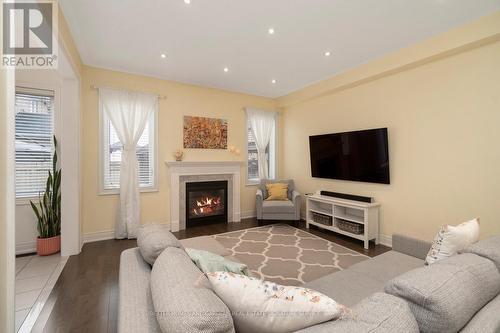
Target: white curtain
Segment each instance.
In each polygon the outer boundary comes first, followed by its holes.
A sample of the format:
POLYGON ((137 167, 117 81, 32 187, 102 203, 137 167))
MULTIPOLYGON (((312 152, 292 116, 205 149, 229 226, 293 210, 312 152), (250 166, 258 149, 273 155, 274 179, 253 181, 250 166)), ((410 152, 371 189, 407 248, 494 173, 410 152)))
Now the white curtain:
POLYGON ((156 95, 147 94, 127 91, 115 90, 107 88, 99 88, 100 96, 101 106, 117 133, 119 139, 123 146, 120 174, 120 212, 115 229, 115 236, 117 239, 130 238, 136 238, 140 222, 139 182, 138 179, 138 162, 136 152, 136 147, 139 140, 152 113, 156 110, 158 100, 156 95))
POLYGON ((246 108, 247 115, 257 148, 258 152, 258 170, 260 179, 266 179, 269 177, 268 172, 268 163, 266 157, 266 148, 268 147, 275 124, 275 119, 276 113, 254 109, 246 108))

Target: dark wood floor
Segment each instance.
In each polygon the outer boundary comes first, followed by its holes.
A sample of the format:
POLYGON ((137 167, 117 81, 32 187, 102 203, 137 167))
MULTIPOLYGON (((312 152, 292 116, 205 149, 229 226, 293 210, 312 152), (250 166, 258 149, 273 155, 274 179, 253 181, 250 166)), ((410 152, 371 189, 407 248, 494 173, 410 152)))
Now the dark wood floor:
MULTIPOLYGON (((43 331, 50 333, 57 332, 117 332, 118 296, 118 277, 120 253, 125 249, 137 246, 136 240, 109 240, 85 244, 81 254, 70 257, 53 290, 39 318, 49 317, 43 331), (51 313, 49 305, 53 305, 51 313)), ((258 226, 257 219, 245 219, 241 223, 215 224, 193 228, 173 233, 180 239, 220 233, 244 229, 258 226)), ((308 231, 318 236, 372 257, 390 250, 387 246, 371 244, 369 250, 363 249, 363 242, 317 228, 312 227, 308 231)), ((297 227, 306 230, 305 223, 301 222, 297 227)), ((40 326, 41 322, 36 322, 35 327, 40 326)))

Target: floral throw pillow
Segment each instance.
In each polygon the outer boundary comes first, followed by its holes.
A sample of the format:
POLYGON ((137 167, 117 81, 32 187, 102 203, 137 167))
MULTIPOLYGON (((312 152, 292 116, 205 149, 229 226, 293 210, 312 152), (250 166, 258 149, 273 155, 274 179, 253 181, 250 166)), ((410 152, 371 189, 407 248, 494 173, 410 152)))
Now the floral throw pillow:
POLYGON ((271 282, 227 272, 206 273, 213 290, 231 311, 237 332, 270 332, 275 333, 296 331, 307 327, 337 318, 344 314, 345 307, 337 303, 332 299, 320 293, 310 289, 292 286, 284 286, 271 282))
POLYGON ((456 226, 446 225, 442 226, 437 234, 427 255, 425 262, 426 265, 430 265, 439 260, 452 256, 465 249, 477 241, 479 237, 479 218, 475 218, 475 219, 462 223, 456 226))

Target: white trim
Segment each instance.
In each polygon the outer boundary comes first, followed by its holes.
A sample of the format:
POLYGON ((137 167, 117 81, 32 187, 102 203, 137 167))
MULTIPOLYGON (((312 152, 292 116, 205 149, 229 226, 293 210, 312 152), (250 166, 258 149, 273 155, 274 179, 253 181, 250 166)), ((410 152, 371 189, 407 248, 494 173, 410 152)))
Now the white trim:
POLYGON ((36 252, 36 241, 33 241, 29 242, 24 242, 18 243, 16 244, 15 253, 17 255, 23 254, 32 253, 36 252))
POLYGON ((165 164, 170 168, 174 168, 197 167, 222 167, 237 166, 241 166, 243 162, 239 161, 165 161, 165 164))
POLYGON ((241 219, 245 219, 257 217, 256 210, 246 210, 241 212, 241 219))
MULTIPOLYGON (((85 233, 83 236, 83 244, 94 242, 106 240, 115 239, 115 231, 113 230, 105 230, 107 231, 102 231, 85 233)), ((168 223, 158 223, 156 224, 167 225, 171 225, 168 223)), ((146 223, 144 224, 140 224, 142 225, 153 224, 151 223, 146 223)))
POLYGON ((231 175, 233 187, 232 194, 232 211, 227 214, 232 214, 232 218, 227 219, 233 222, 241 222, 240 195, 241 177, 240 177, 242 161, 165 161, 165 163, 170 170, 170 222, 172 231, 179 231, 180 225, 180 204, 179 200, 180 186, 180 180, 181 176, 198 175, 231 175))
POLYGON ((114 239, 114 230, 108 230, 106 231, 95 232, 85 233, 83 236, 83 244, 93 242, 105 240, 114 239))
POLYGON ((392 237, 391 235, 379 234, 379 243, 381 244, 392 248, 392 237))

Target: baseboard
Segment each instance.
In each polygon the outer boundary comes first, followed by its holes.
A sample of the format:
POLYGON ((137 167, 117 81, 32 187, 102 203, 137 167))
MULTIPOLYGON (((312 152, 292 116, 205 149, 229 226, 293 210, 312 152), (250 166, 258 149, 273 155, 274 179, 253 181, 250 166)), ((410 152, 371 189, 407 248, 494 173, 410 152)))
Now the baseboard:
POLYGON ((24 242, 16 244, 16 248, 15 251, 16 255, 17 255, 36 252, 36 241, 31 241, 33 242, 24 242))
POLYGON ((381 244, 392 248, 392 236, 388 235, 379 234, 379 243, 381 244))
POLYGON ((245 219, 257 217, 256 210, 248 210, 246 211, 242 211, 241 214, 241 219, 245 219))
POLYGON ((114 239, 114 230, 108 230, 106 231, 95 232, 85 233, 83 236, 83 244, 87 243, 105 240, 114 239))
MULTIPOLYGON (((115 234, 114 230, 108 230, 106 231, 95 232, 85 233, 83 236, 83 244, 93 242, 105 240, 114 239, 115 238, 115 234)), ((158 223, 161 224, 167 224, 165 223, 158 223)))

